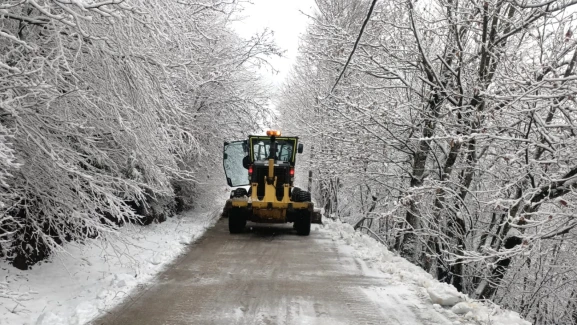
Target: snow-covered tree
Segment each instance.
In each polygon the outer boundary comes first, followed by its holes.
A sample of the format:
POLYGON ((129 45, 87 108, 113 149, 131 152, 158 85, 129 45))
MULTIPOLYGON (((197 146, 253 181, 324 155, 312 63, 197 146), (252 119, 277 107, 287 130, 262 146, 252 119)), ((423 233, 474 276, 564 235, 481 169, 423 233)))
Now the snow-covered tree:
POLYGON ((312 168, 317 199, 326 209, 374 235, 404 256, 460 290, 478 297, 499 300, 541 324, 569 323, 575 313, 575 277, 568 276, 572 262, 569 243, 575 238, 574 195, 576 175, 575 154, 575 63, 577 59, 577 42, 572 35, 575 27, 574 1, 466 1, 444 0, 425 2, 389 0, 377 2, 348 67, 335 87, 373 1, 319 0, 317 12, 303 40, 299 62, 285 88, 279 105, 293 125, 315 146, 312 168), (561 290, 543 290, 544 281, 561 290), (551 253, 555 252, 554 263, 545 263, 551 253), (523 296, 524 306, 513 303, 523 296), (546 264, 535 267, 536 260, 546 264))
POLYGON ((245 132, 255 127, 260 115, 266 114, 267 95, 253 70, 255 66, 266 64, 266 56, 279 54, 267 32, 247 40, 239 38, 229 27, 231 15, 240 9, 235 1, 62 1, 58 0, 28 1, 7 0, 0 3, 0 128, 0 237, 1 255, 13 259, 15 266, 24 267, 42 258, 65 241, 105 235, 124 222, 161 220, 174 212, 176 196, 182 205, 189 205, 200 191, 195 184, 204 183, 220 156, 221 138, 245 132))

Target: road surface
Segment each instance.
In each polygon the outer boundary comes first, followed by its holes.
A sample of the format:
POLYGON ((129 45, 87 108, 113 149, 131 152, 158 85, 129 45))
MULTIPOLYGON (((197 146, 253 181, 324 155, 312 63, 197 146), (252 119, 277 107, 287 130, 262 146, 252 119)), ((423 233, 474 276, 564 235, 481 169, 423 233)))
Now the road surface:
POLYGON ((134 294, 121 305, 92 323, 97 325, 164 324, 325 324, 400 324, 415 325, 454 324, 451 320, 436 311, 428 301, 412 289, 393 283, 380 273, 369 270, 362 260, 352 257, 351 252, 332 239, 329 233, 320 231, 314 227, 309 237, 298 237, 290 225, 255 227, 242 234, 232 235, 228 233, 227 220, 223 218, 171 266, 157 277, 154 283, 134 294))

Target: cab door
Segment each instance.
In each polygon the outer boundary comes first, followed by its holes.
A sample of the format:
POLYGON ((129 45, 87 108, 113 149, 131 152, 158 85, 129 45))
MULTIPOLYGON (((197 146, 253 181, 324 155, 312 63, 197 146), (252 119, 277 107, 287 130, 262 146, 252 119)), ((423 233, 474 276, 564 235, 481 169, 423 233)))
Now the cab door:
POLYGON ((223 164, 225 173, 227 180, 227 184, 232 187, 245 186, 250 185, 248 170, 243 165, 243 158, 248 155, 248 145, 246 140, 239 140, 241 141, 224 142, 223 157, 223 164))

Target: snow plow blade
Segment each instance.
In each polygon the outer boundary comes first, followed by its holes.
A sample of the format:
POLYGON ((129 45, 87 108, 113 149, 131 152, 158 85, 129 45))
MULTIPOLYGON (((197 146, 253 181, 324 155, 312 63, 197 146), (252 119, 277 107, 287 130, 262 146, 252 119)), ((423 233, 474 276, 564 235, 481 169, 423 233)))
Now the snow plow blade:
POLYGON ((322 221, 322 214, 320 209, 314 209, 311 219, 311 223, 316 224, 323 224, 322 221))

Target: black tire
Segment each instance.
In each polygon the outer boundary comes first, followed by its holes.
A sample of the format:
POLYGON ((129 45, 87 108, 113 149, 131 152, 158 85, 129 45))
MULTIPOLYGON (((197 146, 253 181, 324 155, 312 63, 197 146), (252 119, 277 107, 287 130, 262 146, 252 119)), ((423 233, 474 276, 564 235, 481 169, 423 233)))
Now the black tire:
POLYGON ((295 222, 294 226, 295 226, 297 234, 300 236, 309 236, 311 228, 311 219, 310 212, 306 211, 301 214, 295 222))
POLYGON ((302 191, 301 189, 297 187, 293 187, 291 190, 291 200, 293 201, 297 201, 295 200, 297 193, 298 193, 302 191))
POLYGON ((300 190, 302 191, 298 191, 295 196, 294 199, 295 202, 311 202, 311 196, 310 192, 304 191, 300 190))
POLYGON ((235 198, 239 198, 243 197, 248 196, 248 193, 246 189, 244 188, 238 188, 233 191, 234 192, 233 194, 235 198))
POLYGON ((232 208, 228 210, 228 218, 229 232, 232 234, 237 234, 243 232, 244 229, 246 225, 246 219, 245 215, 241 209, 236 208, 232 208))

